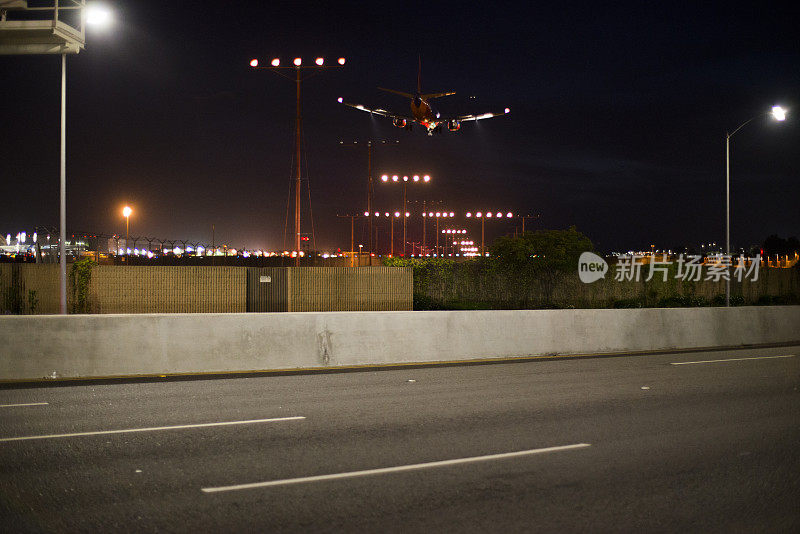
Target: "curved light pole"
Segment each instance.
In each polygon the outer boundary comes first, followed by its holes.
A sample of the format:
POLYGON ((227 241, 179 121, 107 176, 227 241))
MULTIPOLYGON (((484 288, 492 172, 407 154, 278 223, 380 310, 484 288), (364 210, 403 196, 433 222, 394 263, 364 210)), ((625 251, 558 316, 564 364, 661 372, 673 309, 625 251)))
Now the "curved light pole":
MULTIPOLYGON (((765 115, 771 115, 776 121, 784 121, 786 117, 786 110, 780 106, 774 106, 769 113, 763 113, 755 116, 742 123, 730 133, 726 133, 726 234, 726 255, 729 259, 731 254, 730 247, 730 141, 731 137, 748 124, 754 120, 765 115)), ((730 307, 730 275, 726 279, 726 307, 730 307)))

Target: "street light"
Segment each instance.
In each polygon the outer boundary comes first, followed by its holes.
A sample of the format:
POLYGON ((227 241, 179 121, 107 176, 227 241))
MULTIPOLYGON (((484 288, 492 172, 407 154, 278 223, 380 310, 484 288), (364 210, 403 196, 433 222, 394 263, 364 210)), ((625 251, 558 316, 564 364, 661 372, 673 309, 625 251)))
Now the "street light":
POLYGON ((126 220, 126 237, 125 246, 127 251, 129 244, 129 218, 133 210, 128 206, 124 206, 122 213, 126 220))
POLYGON ((0 23, 0 28, 12 30, 14 37, 6 41, 0 41, 0 54, 61 54, 61 102, 60 135, 60 257, 59 267, 60 289, 60 314, 67 314, 66 269, 66 54, 76 54, 85 48, 85 24, 93 26, 108 25, 111 21, 111 12, 97 4, 87 7, 85 0, 73 0, 72 5, 62 6, 60 0, 52 0, 52 6, 28 7, 26 2, 13 3, 3 8, 25 13, 21 20, 6 20, 6 11, 0 23), (77 27, 73 24, 68 24, 58 18, 61 11, 79 11, 77 27), (53 15, 52 22, 35 17, 38 12, 52 11, 53 15), (43 23, 47 23, 44 30, 46 34, 43 39, 43 23))
MULTIPOLYGON (((785 121, 787 110, 779 106, 773 106, 770 112, 757 115, 744 122, 731 132, 726 134, 726 229, 726 255, 729 259, 731 254, 730 247, 730 138, 745 126, 757 118, 767 115, 771 115, 773 119, 780 122, 785 121)), ((730 307, 730 276, 726 276, 726 307, 730 307)))

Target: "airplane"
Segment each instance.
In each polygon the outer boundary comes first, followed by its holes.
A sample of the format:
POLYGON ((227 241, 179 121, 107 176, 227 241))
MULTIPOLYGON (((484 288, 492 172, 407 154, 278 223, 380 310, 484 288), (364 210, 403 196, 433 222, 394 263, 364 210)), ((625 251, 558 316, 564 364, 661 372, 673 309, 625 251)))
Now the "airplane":
POLYGON ((511 109, 505 108, 503 112, 464 115, 451 117, 443 117, 427 102, 432 99, 457 94, 453 91, 423 94, 421 90, 421 61, 419 62, 417 93, 412 94, 395 90, 378 87, 380 90, 396 94, 410 99, 411 116, 403 116, 381 109, 371 109, 359 104, 345 102, 343 98, 338 98, 338 102, 347 106, 391 119, 394 127, 403 128, 410 131, 414 122, 424 127, 430 137, 435 133, 442 133, 444 125, 449 131, 454 132, 459 130, 462 122, 475 121, 509 114, 511 109))

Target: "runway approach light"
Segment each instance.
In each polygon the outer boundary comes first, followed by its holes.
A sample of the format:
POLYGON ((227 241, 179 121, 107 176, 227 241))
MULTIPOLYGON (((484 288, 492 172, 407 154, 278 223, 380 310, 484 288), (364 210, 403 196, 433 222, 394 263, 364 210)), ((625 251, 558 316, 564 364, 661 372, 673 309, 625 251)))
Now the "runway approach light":
POLYGON ((381 176, 381 180, 384 182, 387 182, 389 178, 388 175, 385 174, 381 176))
POLYGON ((345 59, 344 57, 340 57, 338 60, 338 64, 340 65, 344 65, 345 63, 345 59))
POLYGON ((321 66, 324 64, 324 59, 321 57, 317 57, 315 61, 316 65, 321 66))
POLYGON ((259 63, 258 59, 255 59, 255 58, 251 60, 249 64, 250 64, 251 67, 257 67, 259 63))
POLYGON ((431 178, 430 177, 429 175, 425 175, 423 178, 424 183, 425 182, 429 182, 431 178))
POLYGON ((271 61, 271 65, 274 67, 276 67, 280 66, 280 60, 277 58, 276 58, 271 61))
POLYGON ((784 121, 786 118, 786 110, 780 106, 775 106, 773 107, 772 108, 772 114, 774 119, 778 121, 784 121))
POLYGON ((298 57, 299 58, 295 58, 293 62, 295 66, 299 66, 298 67, 302 65, 302 59, 298 57))

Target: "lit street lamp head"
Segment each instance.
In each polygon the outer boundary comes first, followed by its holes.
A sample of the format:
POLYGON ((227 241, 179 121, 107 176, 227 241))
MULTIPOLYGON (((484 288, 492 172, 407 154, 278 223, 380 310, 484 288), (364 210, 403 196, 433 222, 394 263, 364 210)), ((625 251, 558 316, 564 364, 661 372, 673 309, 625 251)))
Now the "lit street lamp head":
POLYGON ((87 25, 98 27, 106 27, 112 24, 112 15, 110 10, 106 6, 98 4, 93 4, 86 7, 85 15, 85 21, 87 25))
POLYGON ((132 210, 129 206, 125 206, 123 209, 123 216, 127 218, 128 217, 132 214, 132 210))
POLYGON ((786 117, 787 110, 779 106, 773 106, 771 112, 773 118, 778 121, 785 121, 786 117))

